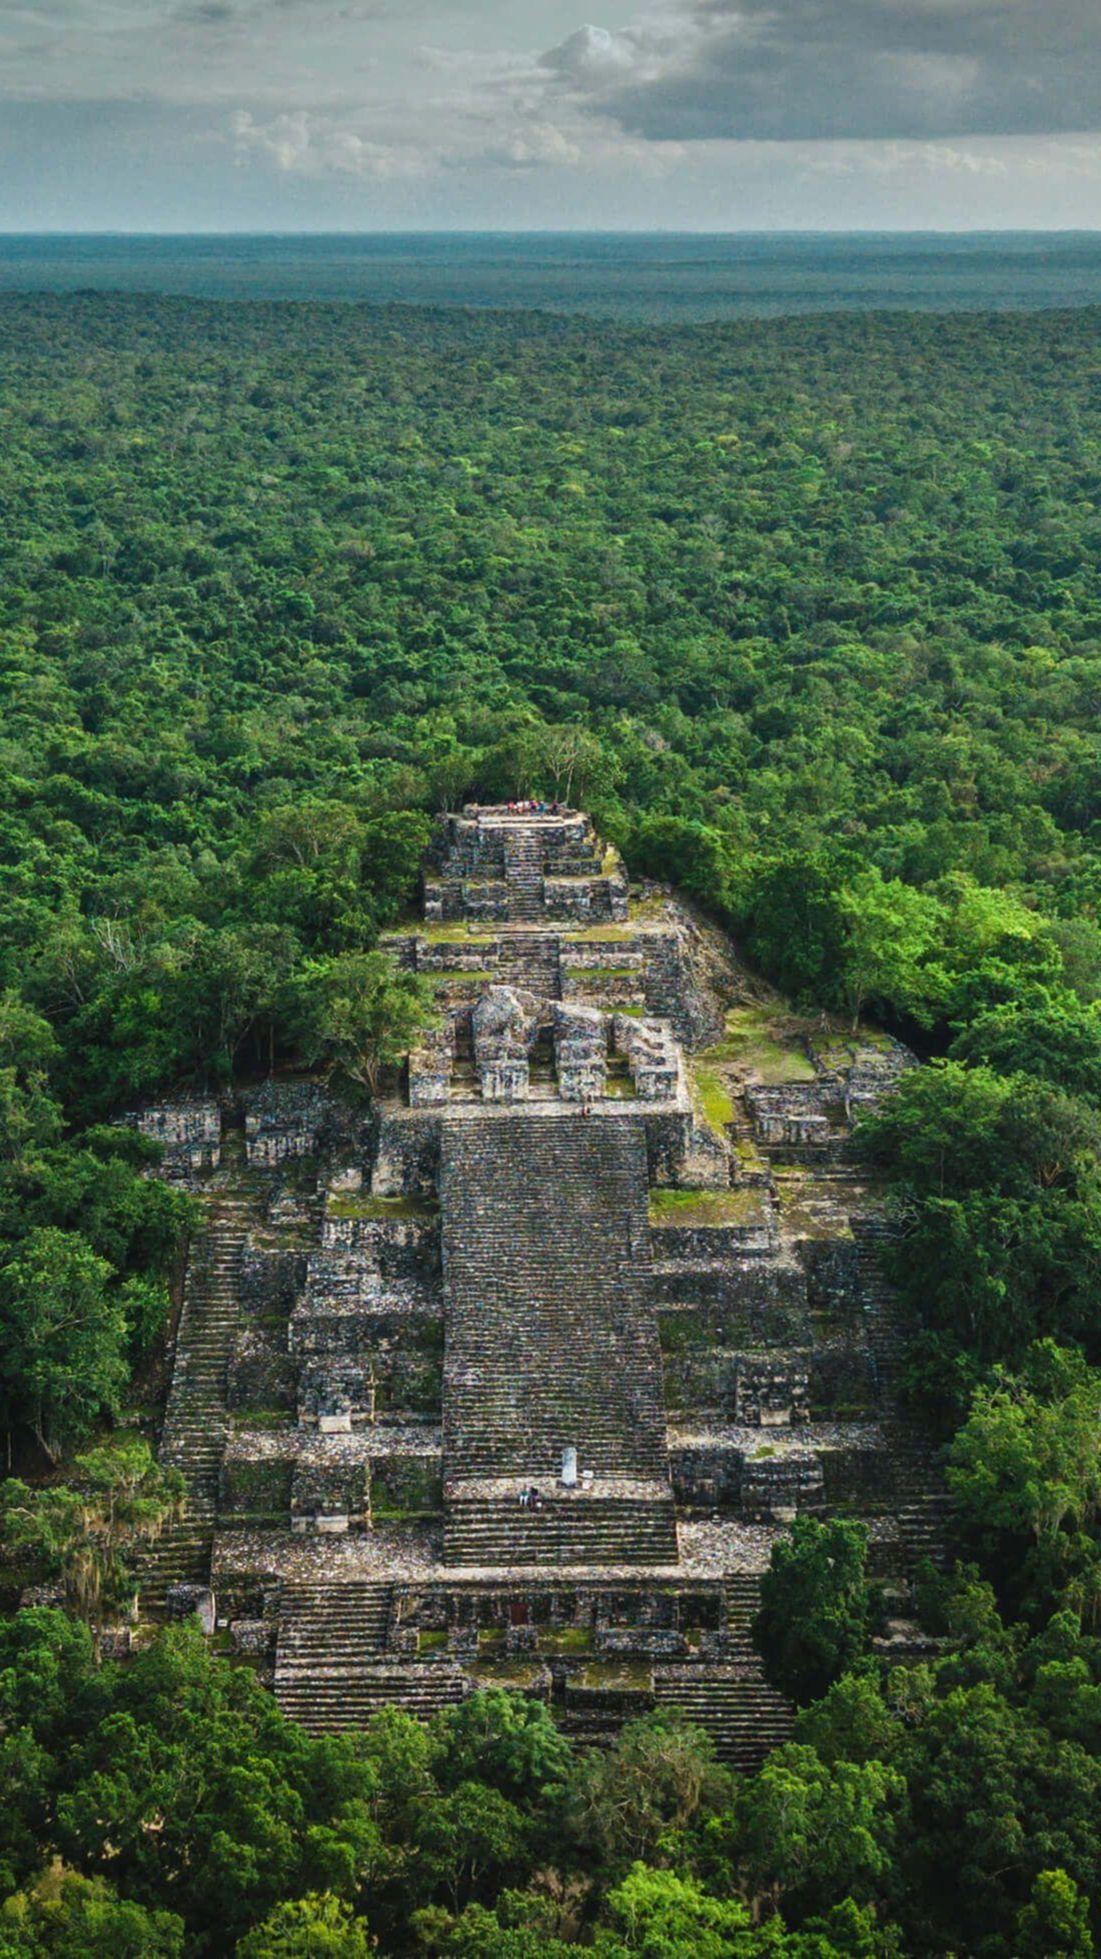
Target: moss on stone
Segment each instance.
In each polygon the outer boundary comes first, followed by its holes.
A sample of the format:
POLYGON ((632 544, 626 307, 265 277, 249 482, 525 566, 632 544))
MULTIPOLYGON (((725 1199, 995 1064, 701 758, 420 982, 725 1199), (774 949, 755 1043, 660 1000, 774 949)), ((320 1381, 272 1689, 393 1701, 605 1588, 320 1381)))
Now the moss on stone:
POLYGON ((735 1112, 734 1103, 728 1088, 717 1070, 700 1061, 693 1068, 695 1083, 705 1119, 712 1128, 720 1131, 734 1119, 735 1112))
POLYGON ((327 1198, 326 1213, 329 1218, 370 1221, 401 1220, 430 1220, 437 1215, 436 1206, 424 1198, 409 1196, 386 1197, 349 1193, 331 1192, 327 1198))
POLYGON ((540 1642, 542 1650, 548 1653, 562 1655, 589 1652, 592 1642, 592 1634, 587 1628, 567 1628, 542 1635, 540 1642))
POLYGON ((576 1677, 576 1685, 591 1691, 641 1692, 650 1690, 652 1685, 652 1668, 649 1662, 612 1661, 587 1664, 576 1677))
POLYGON ((663 1224, 718 1228, 730 1225, 747 1225, 768 1220, 762 1192, 755 1188, 740 1187, 728 1190, 655 1189, 650 1192, 649 1211, 651 1224, 659 1227, 663 1224))
POLYGON ((471 983, 481 985, 491 984, 496 975, 487 969, 447 968, 421 968, 419 976, 433 985, 452 985, 462 983, 471 983))
POLYGON ((801 1028, 790 1016, 774 1009, 747 1003, 729 1010, 726 1016, 726 1033, 724 1039, 705 1052, 702 1058, 705 1062, 732 1062, 767 1085, 782 1085, 816 1079, 816 1072, 800 1042, 801 1028))

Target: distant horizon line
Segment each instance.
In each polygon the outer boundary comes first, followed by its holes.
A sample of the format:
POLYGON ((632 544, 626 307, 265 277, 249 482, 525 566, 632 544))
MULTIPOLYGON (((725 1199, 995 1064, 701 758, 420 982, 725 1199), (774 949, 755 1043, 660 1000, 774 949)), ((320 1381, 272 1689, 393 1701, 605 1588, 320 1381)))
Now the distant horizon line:
POLYGON ((103 226, 0 228, 0 241, 23 239, 127 239, 388 238, 593 238, 694 238, 703 239, 774 238, 884 238, 945 239, 1021 237, 1101 239, 1101 226, 1022 226, 998 225, 977 227, 894 227, 872 226, 827 227, 757 226, 697 229, 677 227, 465 227, 443 226, 199 228, 150 229, 103 226))

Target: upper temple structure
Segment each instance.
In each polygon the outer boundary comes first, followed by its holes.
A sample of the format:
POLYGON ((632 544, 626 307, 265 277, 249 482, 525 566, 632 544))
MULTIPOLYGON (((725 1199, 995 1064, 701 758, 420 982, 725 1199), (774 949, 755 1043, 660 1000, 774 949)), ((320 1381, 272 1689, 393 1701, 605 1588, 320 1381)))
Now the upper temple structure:
POLYGON ((386 936, 393 960, 432 982, 436 1012, 407 1061, 367 1109, 306 1078, 272 1079, 232 1105, 194 1100, 139 1111, 135 1119, 166 1146, 165 1168, 203 1194, 207 1221, 190 1257, 161 1455, 185 1472, 189 1515, 154 1548, 142 1593, 147 1611, 203 1611, 268 1676, 282 1708, 314 1729, 357 1724, 387 1701, 424 1712, 489 1683, 548 1700, 570 1732, 599 1741, 633 1711, 679 1704, 713 1734, 720 1757, 748 1766, 789 1729, 790 1711, 762 1680, 748 1632, 771 1542, 798 1512, 857 1514, 869 1524, 875 1566, 893 1589, 899 1650, 913 1650, 904 1604, 911 1568, 936 1547, 942 1498, 924 1450, 894 1405, 897 1321, 875 1254, 885 1226, 848 1145, 854 1115, 890 1091, 908 1056, 884 1035, 800 1021, 743 972, 727 942, 660 887, 631 888, 623 862, 580 811, 526 805, 467 809, 442 819, 424 873, 421 918, 386 936))

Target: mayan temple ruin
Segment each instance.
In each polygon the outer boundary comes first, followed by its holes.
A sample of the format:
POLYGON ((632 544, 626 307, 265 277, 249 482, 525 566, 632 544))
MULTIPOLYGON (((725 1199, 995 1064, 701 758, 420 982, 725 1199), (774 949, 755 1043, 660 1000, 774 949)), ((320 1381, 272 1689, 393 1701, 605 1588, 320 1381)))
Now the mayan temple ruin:
POLYGON ((849 1145, 854 1114, 891 1090, 908 1056, 885 1035, 798 1020, 743 972, 730 945, 664 888, 630 886, 624 864, 580 812, 470 808, 442 819, 424 875, 421 918, 385 937, 394 961, 431 981, 438 1011, 415 1051, 369 1106, 303 1078, 274 1078, 231 1105, 197 1099, 142 1111, 137 1120, 166 1145, 165 1168, 200 1193, 206 1223, 191 1247, 161 1452, 187 1479, 187 1516, 156 1544, 143 1580, 143 1609, 172 1616, 198 1610, 230 1650, 260 1669, 286 1712, 314 1730, 358 1725, 383 1703, 426 1712, 489 1684, 546 1700, 571 1735, 597 1742, 655 1703, 682 1706, 712 1734, 722 1759, 749 1766, 790 1729, 789 1707, 763 1682, 748 1632, 771 1543, 796 1513, 857 1515, 869 1525, 874 1569, 890 1584, 899 1651, 913 1650, 905 1615, 907 1576, 937 1545, 943 1500, 921 1440, 895 1406, 896 1304, 879 1274, 880 1205, 849 1145))

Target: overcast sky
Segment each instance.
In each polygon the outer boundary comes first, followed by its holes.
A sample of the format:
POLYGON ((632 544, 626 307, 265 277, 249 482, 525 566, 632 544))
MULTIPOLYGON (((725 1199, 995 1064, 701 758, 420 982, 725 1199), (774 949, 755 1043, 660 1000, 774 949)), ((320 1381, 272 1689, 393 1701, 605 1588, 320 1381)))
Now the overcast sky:
POLYGON ((0 0, 0 229, 121 229, 628 228, 632 229, 1101 227, 1101 0, 676 0, 585 21, 570 0, 130 0, 0 0))

